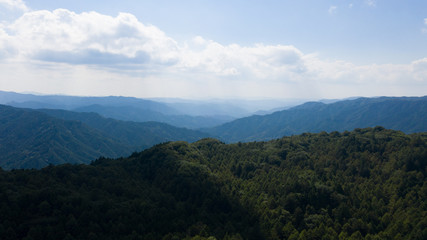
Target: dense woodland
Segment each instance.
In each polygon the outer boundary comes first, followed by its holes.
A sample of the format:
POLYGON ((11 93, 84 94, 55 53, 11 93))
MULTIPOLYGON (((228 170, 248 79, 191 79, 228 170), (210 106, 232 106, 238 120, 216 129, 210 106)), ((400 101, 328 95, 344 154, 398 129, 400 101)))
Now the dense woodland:
POLYGON ((4 239, 344 239, 427 239, 427 133, 409 134, 377 127, 351 131, 298 135, 265 142, 225 144, 215 139, 204 139, 191 144, 184 142, 173 142, 161 144, 126 158, 114 159, 100 158, 88 165, 69 165, 49 166, 40 170, 24 170, 0 171, 0 236, 4 239))

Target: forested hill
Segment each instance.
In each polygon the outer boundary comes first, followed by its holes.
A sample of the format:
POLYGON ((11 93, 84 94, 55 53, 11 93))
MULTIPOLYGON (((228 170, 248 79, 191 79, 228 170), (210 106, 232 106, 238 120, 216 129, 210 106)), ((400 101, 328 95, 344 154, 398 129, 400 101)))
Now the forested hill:
POLYGON ((142 122, 124 121, 103 117, 96 113, 80 112, 52 109, 37 109, 37 110, 59 119, 68 120, 79 121, 90 127, 100 131, 104 134, 112 138, 119 140, 127 145, 135 148, 141 150, 145 149, 159 143, 170 141, 182 141, 193 142, 210 136, 210 135, 199 131, 175 127, 168 124, 157 122, 142 122))
POLYGON ((26 170, 0 171, 0 235, 5 239, 239 239, 427 239, 427 133, 409 135, 399 132, 377 127, 344 132, 305 134, 264 142, 225 144, 215 139, 205 139, 194 143, 176 142, 161 144, 125 159, 98 159, 90 165, 70 165, 50 166, 41 170, 26 170))
POLYGON ((103 156, 119 157, 132 151, 130 147, 115 140, 77 121, 66 121, 54 118, 42 113, 30 110, 14 108, 8 106, 0 105, 0 167, 5 169, 20 168, 41 168, 51 164, 74 163, 89 163, 94 159, 103 156))
POLYGON ((128 122, 105 118, 93 113, 78 113, 60 110, 39 110, 45 113, 33 110, 22 109, 0 105, 0 167, 5 169, 20 168, 41 168, 50 164, 73 163, 89 163, 100 156, 113 157, 128 156, 134 151, 139 151, 162 142, 177 140, 183 140, 192 142, 207 136, 207 134, 182 128, 177 128, 163 123, 149 122, 144 123, 128 122))
POLYGON ((369 98, 361 98, 353 100, 349 100, 328 104, 317 102, 311 102, 286 110, 263 116, 254 116, 243 118, 209 129, 203 130, 227 142, 252 141, 269 140, 301 133, 305 132, 338 131, 352 130, 358 128, 381 126, 390 129, 399 130, 407 133, 422 132, 427 131, 427 96, 422 97, 391 97, 369 98))

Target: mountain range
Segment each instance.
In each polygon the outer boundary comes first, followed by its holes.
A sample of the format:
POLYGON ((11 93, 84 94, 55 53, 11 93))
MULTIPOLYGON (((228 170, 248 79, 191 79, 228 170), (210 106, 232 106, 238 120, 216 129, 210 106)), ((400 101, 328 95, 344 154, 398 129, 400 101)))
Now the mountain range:
POLYGON ((205 104, 192 101, 183 103, 169 102, 163 102, 145 99, 141 99, 132 97, 120 97, 116 96, 102 97, 85 97, 54 95, 43 95, 25 94, 10 92, 0 91, 0 104, 8 105, 21 108, 42 109, 59 109, 80 112, 95 112, 105 117, 119 119, 117 120, 144 122, 149 121, 163 122, 178 127, 184 127, 193 129, 213 127, 240 117, 250 115, 251 112, 242 108, 229 103, 215 103, 205 104))
POLYGON ((156 122, 142 122, 124 121, 103 117, 96 113, 79 112, 75 112, 63 110, 51 109, 38 109, 37 111, 45 113, 50 116, 69 121, 79 121, 90 127, 99 131, 108 136, 134 148, 143 149, 150 147, 158 143, 170 141, 175 141, 179 140, 193 142, 205 137, 209 137, 210 135, 199 131, 175 127, 164 123, 156 122))
POLYGON ((227 142, 237 142, 262 141, 308 132, 316 133, 324 131, 328 132, 335 131, 350 131, 356 128, 382 126, 386 128, 398 130, 408 133, 421 132, 427 131, 427 96, 422 97, 390 97, 368 98, 360 98, 335 102, 327 104, 320 102, 310 102, 285 110, 266 115, 255 115, 235 120, 216 127, 202 130, 227 142))
MULTIPOLYGON (((239 142, 264 141, 307 132, 314 133, 318 132, 349 131, 359 128, 380 126, 409 133, 427 132, 427 97, 395 97, 361 98, 337 101, 310 102, 265 115, 254 115, 238 119, 219 125, 208 116, 174 115, 178 110, 164 103, 141 99, 120 97, 107 97, 103 98, 93 97, 41 96, 0 92, 0 102, 14 100, 18 102, 8 102, 21 106, 30 106, 37 109, 23 109, 4 105, 0 105, 0 167, 5 169, 22 168, 41 168, 50 164, 73 163, 88 163, 99 156, 112 157, 126 156, 133 152, 148 148, 159 143, 171 141, 184 141, 193 142, 206 137, 214 137, 226 142, 239 142), (193 130, 176 126, 190 126, 195 127, 217 125, 216 127, 203 128, 193 130), (166 118, 169 123, 180 123, 175 125, 163 123, 162 118, 166 118), (48 106, 62 107, 64 109, 53 109, 48 106)), ((222 122, 232 117, 223 116, 222 122)), ((190 108, 189 103, 181 103, 190 108)))
POLYGON ((208 136, 207 134, 192 130, 174 127, 163 123, 151 122, 137 123, 105 118, 95 113, 78 113, 69 111, 44 109, 39 111, 28 109, 23 109, 0 105, 0 167, 5 169, 24 168, 41 168, 51 164, 72 163, 89 163, 100 156, 111 157, 127 156, 134 151, 138 151, 162 142, 181 140, 192 142, 208 136))
POLYGON ((42 103, 35 101, 8 102, 13 105, 30 106, 36 109, 0 105, 0 217, 0 236, 5 239, 185 239, 193 240, 234 239, 427 239, 427 206, 425 202, 427 195, 427 97, 365 98, 326 102, 310 102, 268 114, 244 117, 213 127, 193 130, 140 118, 147 114, 154 116, 181 116, 184 123, 190 125, 195 118, 207 116, 175 115, 177 110, 167 104, 122 97, 64 99, 52 96, 51 100, 42 103), (133 121, 127 121, 105 117, 108 115, 133 121))

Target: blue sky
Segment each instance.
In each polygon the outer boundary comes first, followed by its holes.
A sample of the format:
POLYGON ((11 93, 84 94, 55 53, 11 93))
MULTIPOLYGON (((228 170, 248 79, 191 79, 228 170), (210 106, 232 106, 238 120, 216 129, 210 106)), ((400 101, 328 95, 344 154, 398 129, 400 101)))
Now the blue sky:
POLYGON ((290 1, 221 0, 143 1, 130 0, 114 1, 70 1, 58 0, 40 1, 0 0, 0 90, 24 92, 56 93, 74 95, 118 95, 142 97, 219 98, 340 98, 354 96, 418 96, 427 94, 427 0, 398 1, 394 0, 312 0, 290 1))

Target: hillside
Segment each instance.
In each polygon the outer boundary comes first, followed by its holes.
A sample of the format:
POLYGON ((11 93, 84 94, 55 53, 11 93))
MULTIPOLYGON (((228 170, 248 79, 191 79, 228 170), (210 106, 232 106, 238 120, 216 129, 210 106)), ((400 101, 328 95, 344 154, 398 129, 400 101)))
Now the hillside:
POLYGON ((133 149, 126 145, 105 135, 100 132, 85 125, 80 122, 59 120, 42 113, 30 110, 13 108, 8 106, 0 105, 0 166, 5 169, 20 168, 41 168, 51 164, 74 163, 89 163, 100 156, 118 157, 130 153, 133 149))
POLYGON ((177 128, 163 123, 149 122, 144 123, 128 122, 104 118, 94 113, 79 113, 62 110, 54 110, 46 109, 37 111, 33 110, 16 108, 0 105, 0 166, 5 169, 18 168, 41 168, 50 164, 73 163, 89 163, 100 156, 111 157, 127 156, 134 151, 139 151, 159 143, 170 141, 183 140, 191 142, 198 140, 209 135, 203 133, 182 128, 177 128))
POLYGON ((73 165, 50 166, 41 170, 30 170, 0 171, 0 235, 8 239, 245 239, 427 239, 427 233, 427 160, 427 137, 426 133, 410 135, 377 127, 352 131, 299 135, 266 142, 241 143, 228 145, 214 139, 205 139, 194 143, 176 142, 161 144, 140 153, 134 153, 129 158, 111 159, 101 158, 89 165, 73 165))
POLYGON ((303 133, 303 132, 340 131, 351 130, 358 128, 381 126, 410 133, 427 131, 427 97, 408 97, 396 98, 383 97, 379 98, 360 98, 353 100, 341 101, 329 104, 317 102, 310 102, 285 110, 262 116, 254 116, 243 118, 209 129, 203 130, 227 142, 252 141, 268 140, 303 133))
POLYGON ((182 141, 193 142, 210 136, 208 134, 183 128, 178 128, 167 124, 156 122, 144 122, 122 121, 110 118, 103 117, 95 113, 77 112, 63 110, 47 109, 36 109, 39 111, 59 119, 68 120, 79 121, 90 127, 98 130, 110 137, 119 140, 127 145, 135 147, 141 150, 152 146, 159 143, 170 141, 182 141))

